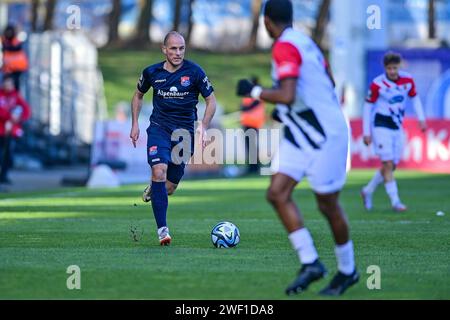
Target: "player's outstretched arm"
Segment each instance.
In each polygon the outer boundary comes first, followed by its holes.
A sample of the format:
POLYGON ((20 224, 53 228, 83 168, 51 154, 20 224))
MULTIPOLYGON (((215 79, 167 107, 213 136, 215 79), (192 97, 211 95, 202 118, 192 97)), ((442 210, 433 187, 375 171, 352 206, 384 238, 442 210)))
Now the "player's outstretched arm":
POLYGON ((207 97, 205 99, 206 107, 205 111, 204 116, 197 130, 199 132, 200 136, 200 140, 203 148, 205 147, 208 141, 208 139, 206 131, 210 125, 212 119, 216 111, 217 102, 214 93, 212 93, 207 97))
POLYGON ((413 106, 417 117, 419 121, 419 125, 422 132, 425 132, 427 128, 426 122, 425 120, 425 116, 422 104, 420 99, 418 95, 417 95, 412 98, 412 100, 413 106))
POLYGON ((215 113, 217 104, 215 95, 216 94, 212 93, 207 97, 205 99, 206 107, 204 116, 202 122, 203 127, 206 129, 208 128, 215 113))
POLYGON ((371 124, 371 112, 373 108, 373 104, 366 101, 363 107, 363 141, 366 146, 370 145, 372 141, 371 134, 371 128, 370 130, 371 124))
POLYGON ((255 86, 248 80, 244 79, 239 81, 237 87, 237 96, 250 96, 255 99, 259 100, 263 100, 270 103, 290 105, 293 104, 296 98, 296 94, 297 78, 287 78, 280 81, 280 86, 276 88, 272 89, 266 89, 259 86, 255 86))
POLYGON ((136 90, 133 96, 131 104, 132 124, 131 132, 130 133, 130 137, 132 141, 134 147, 136 147, 136 143, 139 138, 140 131, 139 129, 139 125, 138 121, 140 112, 142 108, 144 94, 142 93, 138 90, 136 90))

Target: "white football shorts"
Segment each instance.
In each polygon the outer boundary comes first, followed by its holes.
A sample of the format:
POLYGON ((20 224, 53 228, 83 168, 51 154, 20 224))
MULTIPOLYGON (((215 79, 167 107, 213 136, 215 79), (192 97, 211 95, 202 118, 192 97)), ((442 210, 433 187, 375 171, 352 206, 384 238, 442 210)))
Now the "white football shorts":
POLYGON ((348 152, 348 135, 340 135, 331 138, 329 137, 324 145, 319 149, 303 150, 297 147, 285 138, 281 141, 279 149, 272 159, 271 169, 272 173, 279 173, 284 174, 299 182, 306 176, 314 192, 320 194, 330 194, 341 190, 345 184, 346 178, 346 167, 348 152))
POLYGON ((380 127, 374 127, 372 132, 373 138, 373 145, 375 153, 382 161, 392 161, 396 164, 398 164, 402 157, 404 145, 404 139, 405 139, 403 130, 396 130, 380 127))

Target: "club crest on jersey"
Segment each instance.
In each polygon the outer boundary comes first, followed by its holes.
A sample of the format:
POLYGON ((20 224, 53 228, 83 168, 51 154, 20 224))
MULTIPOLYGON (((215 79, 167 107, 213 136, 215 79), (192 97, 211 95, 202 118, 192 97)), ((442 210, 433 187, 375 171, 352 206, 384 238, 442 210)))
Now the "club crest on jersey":
POLYGON ((157 148, 157 146, 151 146, 149 149, 149 155, 152 156, 156 155, 158 151, 157 148))
POLYGON ((190 81, 190 77, 186 76, 182 76, 184 77, 181 77, 181 85, 184 87, 186 87, 190 85, 191 84, 190 81))

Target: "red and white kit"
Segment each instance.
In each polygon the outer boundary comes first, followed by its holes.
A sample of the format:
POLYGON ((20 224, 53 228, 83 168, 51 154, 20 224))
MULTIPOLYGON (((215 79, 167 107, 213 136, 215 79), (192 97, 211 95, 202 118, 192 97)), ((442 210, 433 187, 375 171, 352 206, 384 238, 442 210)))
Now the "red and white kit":
POLYGON ((276 105, 276 114, 285 126, 284 136, 279 149, 272 162, 272 172, 277 173, 283 173, 298 181, 307 176, 313 190, 318 193, 332 193, 341 190, 346 181, 346 165, 348 142, 348 129, 334 89, 334 84, 329 72, 327 63, 320 50, 310 38, 302 33, 291 28, 287 28, 273 46, 272 77, 276 87, 282 79, 293 78, 298 78, 295 102, 289 106, 280 104, 276 105))
POLYGON ((394 81, 389 80, 387 76, 383 74, 375 78, 371 84, 366 100, 366 104, 364 108, 363 126, 364 136, 372 136, 375 153, 379 156, 382 161, 392 161, 397 164, 400 160, 402 155, 404 143, 404 134, 402 124, 405 113, 405 105, 407 98, 412 99, 414 108, 419 120, 425 119, 421 102, 417 94, 415 84, 411 75, 400 70, 398 79, 394 81))

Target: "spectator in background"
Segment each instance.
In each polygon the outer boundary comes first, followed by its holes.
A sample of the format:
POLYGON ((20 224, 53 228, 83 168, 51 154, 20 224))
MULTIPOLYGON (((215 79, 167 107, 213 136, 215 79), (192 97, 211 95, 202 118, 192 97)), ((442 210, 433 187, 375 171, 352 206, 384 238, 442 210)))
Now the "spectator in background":
POLYGON ((19 92, 15 89, 13 79, 10 74, 3 78, 0 90, 0 183, 10 183, 8 176, 8 172, 13 164, 13 147, 15 139, 20 138, 23 134, 22 126, 23 122, 30 118, 30 108, 26 101, 21 96, 19 92))
POLYGON ((2 69, 3 74, 12 77, 16 91, 20 91, 20 78, 23 72, 25 72, 28 68, 28 59, 24 50, 21 42, 17 39, 16 32, 16 28, 12 25, 8 25, 5 30, 1 39, 2 45, 3 60, 2 69))
MULTIPOLYGON (((241 101, 241 107, 240 105, 241 114, 240 119, 241 125, 245 132, 250 129, 255 130, 256 134, 256 139, 254 140, 250 137, 253 137, 253 134, 245 135, 245 141, 246 163, 248 163, 248 173, 256 173, 260 170, 259 153, 259 148, 258 133, 259 129, 263 127, 265 123, 265 106, 263 101, 255 99, 251 97, 244 97, 241 101), (256 157, 250 155, 250 150, 254 150, 256 153, 256 157), (253 149, 251 146, 252 143, 256 144, 253 149), (256 163, 251 163, 255 161, 256 159, 256 163)), ((259 85, 259 79, 256 77, 252 77, 251 82, 255 85, 259 85)))

